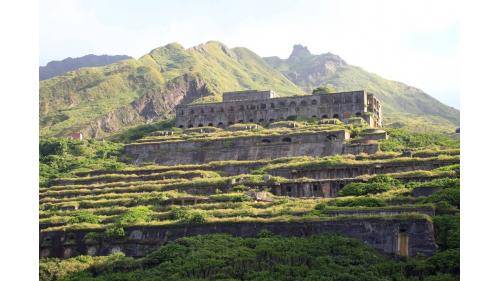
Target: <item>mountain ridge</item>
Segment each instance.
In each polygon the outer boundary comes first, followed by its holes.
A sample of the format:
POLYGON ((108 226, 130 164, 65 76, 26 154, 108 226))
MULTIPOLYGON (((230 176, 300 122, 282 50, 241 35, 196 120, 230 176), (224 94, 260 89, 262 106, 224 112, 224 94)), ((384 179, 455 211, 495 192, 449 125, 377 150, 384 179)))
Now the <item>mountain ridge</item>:
POLYGON ((399 82, 388 80, 355 66, 348 65, 341 57, 330 53, 313 56, 305 46, 296 45, 289 58, 285 59, 274 57, 262 58, 247 48, 241 47, 230 48, 215 40, 186 49, 180 43, 172 43, 153 49, 138 59, 129 59, 99 67, 82 68, 40 82, 40 136, 61 136, 76 131, 82 131, 87 137, 98 138, 105 138, 130 127, 163 120, 172 116, 176 105, 182 103, 216 102, 221 100, 221 93, 227 91, 254 89, 271 89, 282 96, 310 94, 316 86, 332 86, 339 91, 348 91, 356 89, 365 89, 375 94, 383 101, 385 122, 396 127, 407 127, 419 130, 430 130, 449 131, 457 127, 459 120, 459 111, 446 113, 443 104, 419 90, 399 82))

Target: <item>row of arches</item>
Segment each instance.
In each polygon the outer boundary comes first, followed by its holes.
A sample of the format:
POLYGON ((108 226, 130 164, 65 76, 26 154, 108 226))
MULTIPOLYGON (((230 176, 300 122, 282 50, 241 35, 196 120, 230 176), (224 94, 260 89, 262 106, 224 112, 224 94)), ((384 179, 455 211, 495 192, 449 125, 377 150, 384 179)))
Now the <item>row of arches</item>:
POLYGON ((251 104, 242 105, 236 106, 231 106, 226 108, 221 106, 213 107, 201 107, 197 109, 192 108, 190 109, 180 109, 178 113, 179 115, 184 116, 186 112, 192 115, 197 113, 202 114, 208 113, 223 112, 226 110, 230 112, 239 111, 251 110, 272 108, 281 107, 297 107, 297 105, 303 106, 314 105, 318 104, 317 100, 314 99, 309 102, 306 100, 301 100, 300 102, 294 101, 289 102, 283 101, 279 101, 275 103, 273 102, 269 103, 251 104))
MULTIPOLYGON (((293 120, 297 118, 297 116, 289 116, 286 118, 276 118, 278 119, 271 118, 268 120, 261 118, 257 120, 251 118, 247 120, 240 119, 236 123, 259 123, 261 124, 268 123, 272 123, 276 121, 287 120, 293 120)), ((230 121, 226 125, 222 122, 218 122, 217 124, 211 122, 207 123, 200 123, 196 125, 194 124, 188 124, 186 128, 192 128, 196 126, 199 127, 204 127, 206 126, 211 127, 215 126, 220 127, 234 125, 235 123, 230 121)), ((324 114, 319 118, 326 119, 331 118, 340 119, 340 114, 327 115, 329 114, 324 114)), ((342 118, 347 118, 351 117, 351 112, 343 112, 342 118)), ((363 114, 360 112, 355 112, 355 116, 359 117, 363 114)), ((315 114, 309 117, 312 118, 318 118, 315 114)), ((184 128, 184 125, 179 125, 178 128, 184 128)))

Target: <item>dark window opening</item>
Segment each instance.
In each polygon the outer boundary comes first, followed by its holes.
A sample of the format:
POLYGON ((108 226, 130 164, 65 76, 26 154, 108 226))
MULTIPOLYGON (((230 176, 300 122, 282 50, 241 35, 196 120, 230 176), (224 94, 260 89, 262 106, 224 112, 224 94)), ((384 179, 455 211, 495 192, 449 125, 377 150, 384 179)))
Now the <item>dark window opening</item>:
POLYGON ((260 107, 262 109, 266 109, 267 105, 266 107, 266 104, 261 104, 260 107))
POLYGON ((270 104, 271 108, 275 108, 275 104, 273 103, 270 104))
POLYGON ((286 105, 284 101, 280 101, 282 102, 279 102, 279 105, 280 107, 284 107, 286 105))
POLYGON ((245 108, 242 104, 240 107, 240 111, 244 111, 245 108))
POLYGON ((331 141, 333 140, 336 140, 337 138, 337 136, 333 134, 329 135, 328 134, 327 139, 331 141))
POLYGON ((338 120, 339 116, 338 114, 334 114, 333 117, 333 118, 337 118, 338 120))
POLYGON ((198 127, 203 127, 203 124, 198 124, 198 127))
POLYGON ((214 112, 214 108, 210 108, 210 112, 214 113, 212 112, 214 112))
POLYGON ((184 128, 184 126, 183 125, 179 125, 179 128, 184 128))
POLYGON ((328 118, 328 115, 322 115, 321 119, 322 118, 328 118))
POLYGON ((182 109, 180 112, 180 115, 184 115, 184 111, 182 109))
POLYGON ((245 121, 243 120, 238 120, 238 123, 243 123, 245 121))
POLYGON ((296 107, 296 103, 293 101, 292 101, 289 106, 292 107, 296 107))
POLYGON ((286 137, 282 139, 282 142, 291 142, 292 141, 291 138, 287 137, 286 137))
POLYGON ((208 126, 212 127, 213 125, 213 123, 208 123, 208 126))
POLYGON ((192 128, 193 126, 194 125, 190 124, 189 123, 188 128, 192 128))
POLYGON ((312 100, 311 104, 313 105, 317 105, 317 101, 316 100, 312 100))
POLYGON ((249 121, 251 124, 254 120, 253 119, 249 119, 249 121))
POLYGON ((264 122, 264 119, 258 119, 260 120, 257 122, 262 123, 264 122))
POLYGON ((290 186, 286 186, 286 190, 287 192, 291 192, 292 191, 292 187, 290 186))
POLYGON ((231 121, 227 123, 230 125, 233 125, 235 123, 231 121))
POLYGON ((263 143, 271 143, 271 140, 267 139, 264 139, 260 141, 263 143))
POLYGON ((317 118, 317 116, 316 115, 312 115, 312 118, 317 118))
POLYGON ((224 112, 224 109, 222 108, 221 107, 220 112, 224 112))
POLYGON ((318 190, 319 192, 319 186, 317 185, 313 185, 313 191, 317 192, 318 190))
POLYGON ((204 109, 200 109, 200 113, 204 114, 202 113, 204 113, 204 109))
POLYGON ((303 100, 300 102, 301 106, 307 106, 307 101, 303 100))
POLYGON ((194 114, 194 110, 191 109, 190 112, 190 114, 194 114))
POLYGON ((229 109, 229 111, 232 111, 230 112, 234 111, 234 107, 231 106, 229 109))
POLYGON ((276 120, 272 118, 268 120, 270 121, 268 122, 272 122, 271 123, 275 121, 276 120))
POLYGON ((361 116, 361 112, 356 112, 356 116, 359 116, 357 117, 361 116))
POLYGON ((223 127, 223 123, 221 122, 219 122, 217 126, 219 127, 223 127))

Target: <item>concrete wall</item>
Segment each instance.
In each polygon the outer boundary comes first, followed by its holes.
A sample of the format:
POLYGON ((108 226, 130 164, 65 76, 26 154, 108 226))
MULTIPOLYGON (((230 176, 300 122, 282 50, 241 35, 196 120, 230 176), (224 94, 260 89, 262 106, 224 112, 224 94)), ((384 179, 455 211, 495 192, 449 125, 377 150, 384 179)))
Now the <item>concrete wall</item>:
MULTIPOLYGON (((381 106, 379 102, 374 96, 363 91, 355 91, 330 94, 323 94, 299 96, 264 99, 257 100, 251 97, 246 97, 246 100, 234 100, 217 103, 194 104, 188 105, 180 105, 176 107, 176 126, 182 128, 209 126, 215 126, 224 127, 238 123, 255 123, 268 124, 277 121, 296 117, 315 118, 336 118, 346 121, 351 117, 357 116, 365 118, 368 123, 380 128, 382 119, 381 112, 381 106), (367 112, 372 112, 373 121, 367 116, 367 112)), ((231 97, 237 95, 230 95, 230 99, 237 99, 231 97)))
POLYGON ((275 97, 275 93, 273 91, 267 90, 263 91, 253 90, 249 90, 245 91, 223 92, 223 102, 233 101, 250 100, 261 100, 273 98, 275 97))
POLYGON ((459 164, 459 160, 432 160, 424 161, 420 160, 418 161, 404 162, 373 164, 364 164, 340 166, 325 168, 316 168, 312 169, 304 168, 294 168, 292 169, 288 168, 272 170, 270 172, 271 175, 289 178, 301 178, 303 177, 315 179, 324 179, 347 178, 358 177, 356 176, 364 175, 394 173, 406 172, 420 170, 430 170, 444 166, 455 164, 459 164))
POLYGON ((357 154, 363 152, 373 155, 378 149, 378 144, 366 145, 345 145, 344 140, 349 138, 349 133, 345 131, 330 131, 330 132, 296 134, 277 136, 242 137, 211 140, 189 141, 154 143, 146 143, 130 144, 125 147, 123 160, 133 163, 153 162, 159 164, 168 165, 191 164, 201 164, 213 161, 236 160, 250 160, 273 159, 282 157, 301 156, 314 156, 318 157, 341 154, 357 154))
POLYGON ((436 247, 434 239, 434 231, 432 223, 424 219, 416 219, 408 220, 385 218, 369 218, 367 219, 349 219, 334 221, 310 222, 293 222, 289 223, 283 222, 259 223, 255 222, 191 225, 182 225, 147 227, 133 227, 126 230, 126 239, 118 240, 84 241, 85 231, 51 232, 40 232, 40 257, 52 257, 67 258, 79 255, 108 255, 117 251, 123 252, 129 256, 141 257, 158 248, 167 241, 171 241, 182 237, 218 233, 225 233, 237 236, 248 237, 255 237, 264 229, 270 231, 275 234, 287 236, 305 236, 326 233, 336 233, 361 240, 383 253, 388 254, 395 254, 397 250, 397 241, 399 233, 403 231, 409 235, 409 256, 419 255, 429 256, 435 253, 436 247))

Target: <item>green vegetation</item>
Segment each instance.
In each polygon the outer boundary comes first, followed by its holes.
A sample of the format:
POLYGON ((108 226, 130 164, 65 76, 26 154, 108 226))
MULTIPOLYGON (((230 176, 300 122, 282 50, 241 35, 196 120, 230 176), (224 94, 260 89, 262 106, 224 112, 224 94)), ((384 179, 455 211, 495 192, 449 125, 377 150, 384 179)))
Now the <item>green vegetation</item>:
POLYGON ((384 192, 389 190, 392 188, 396 188, 400 183, 400 182, 388 176, 384 175, 378 175, 371 178, 365 183, 350 183, 340 190, 339 196, 359 196, 369 194, 374 194, 384 192))
POLYGON ((389 135, 389 139, 380 142, 380 147, 382 151, 401 151, 405 149, 427 149, 431 148, 438 149, 449 148, 456 149, 460 148, 460 144, 458 139, 448 136, 444 134, 436 133, 414 133, 404 129, 396 129, 386 128, 389 135))
POLYGON ((382 255, 360 241, 336 235, 322 235, 307 237, 285 237, 270 235, 262 235, 258 238, 243 238, 217 234, 184 238, 169 243, 143 258, 135 259, 119 254, 106 257, 77 257, 66 260, 42 259, 40 265, 40 280, 213 280, 361 280, 365 281, 378 280, 458 280, 458 252, 451 250, 440 253, 433 257, 405 259, 398 261, 382 255))
POLYGON ((40 186, 47 186, 50 180, 57 178, 73 176, 75 172, 99 169, 110 170, 115 170, 127 167, 123 162, 119 162, 119 157, 123 148, 122 144, 103 141, 89 140, 81 142, 77 140, 49 138, 51 139, 41 139, 39 145, 40 181, 40 186))

